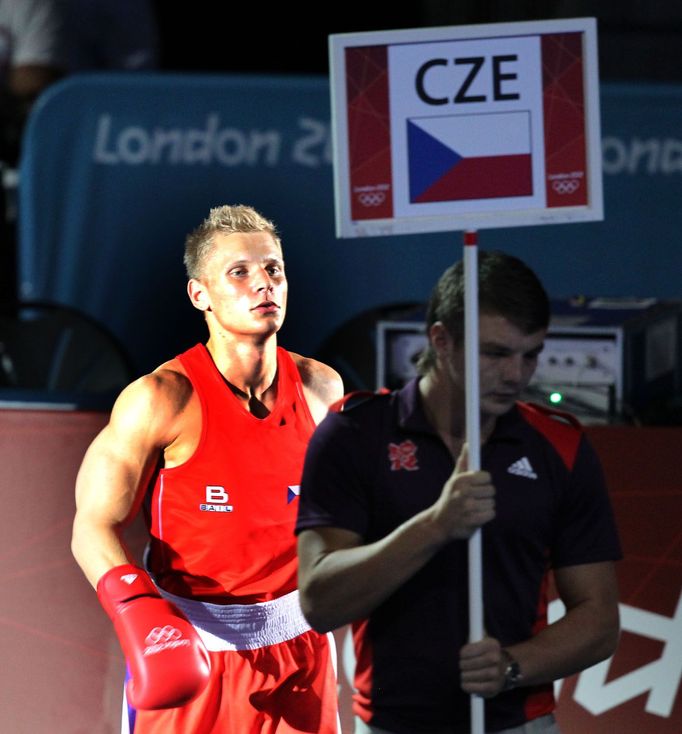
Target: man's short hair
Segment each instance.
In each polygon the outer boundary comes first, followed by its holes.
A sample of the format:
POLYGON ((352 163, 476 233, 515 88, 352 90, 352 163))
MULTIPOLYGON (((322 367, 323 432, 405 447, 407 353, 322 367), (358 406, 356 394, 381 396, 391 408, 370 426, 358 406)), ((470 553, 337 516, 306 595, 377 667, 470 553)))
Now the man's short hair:
POLYGON ((252 207, 243 205, 225 205, 218 207, 212 208, 204 221, 186 237, 185 243, 184 262, 188 278, 201 278, 203 265, 213 246, 213 238, 216 233, 226 234, 258 232, 268 232, 281 247, 280 239, 275 225, 252 207))
MULTIPOLYGON (((530 334, 548 327, 551 313, 549 299, 543 286, 536 274, 520 259, 500 251, 479 251, 478 256, 478 301, 480 314, 504 316, 525 334, 530 334)), ((446 269, 432 291, 427 308, 426 323, 427 332, 432 324, 441 321, 456 344, 461 344, 464 338, 464 294, 465 282, 463 260, 446 269)), ((435 352, 429 344, 420 356, 417 366, 418 372, 423 375, 435 365, 435 352)))

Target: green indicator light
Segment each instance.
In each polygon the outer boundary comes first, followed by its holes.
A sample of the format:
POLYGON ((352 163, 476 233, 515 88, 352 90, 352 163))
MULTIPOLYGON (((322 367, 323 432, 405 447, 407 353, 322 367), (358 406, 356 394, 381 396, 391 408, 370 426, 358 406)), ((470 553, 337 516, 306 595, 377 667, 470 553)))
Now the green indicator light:
POLYGON ((557 404, 563 401, 563 396, 561 393, 557 392, 552 392, 549 396, 549 401, 553 404, 557 404))

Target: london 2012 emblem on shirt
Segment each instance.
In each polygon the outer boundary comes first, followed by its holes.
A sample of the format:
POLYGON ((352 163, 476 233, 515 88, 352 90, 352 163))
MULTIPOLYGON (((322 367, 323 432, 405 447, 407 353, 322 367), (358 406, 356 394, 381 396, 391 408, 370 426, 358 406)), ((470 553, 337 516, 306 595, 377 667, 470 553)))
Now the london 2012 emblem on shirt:
POLYGON ((398 471, 402 470, 413 471, 419 469, 416 453, 418 448, 413 441, 407 439, 399 444, 393 443, 388 443, 388 455, 391 471, 398 471))

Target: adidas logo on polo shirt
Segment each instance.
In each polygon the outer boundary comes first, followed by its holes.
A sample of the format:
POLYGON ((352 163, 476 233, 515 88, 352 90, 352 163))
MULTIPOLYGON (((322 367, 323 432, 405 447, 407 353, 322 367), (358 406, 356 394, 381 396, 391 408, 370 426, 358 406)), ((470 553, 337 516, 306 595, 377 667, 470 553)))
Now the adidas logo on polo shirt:
POLYGON ((523 457, 508 467, 508 473, 524 477, 530 479, 537 479, 537 475, 534 471, 527 457, 523 457))

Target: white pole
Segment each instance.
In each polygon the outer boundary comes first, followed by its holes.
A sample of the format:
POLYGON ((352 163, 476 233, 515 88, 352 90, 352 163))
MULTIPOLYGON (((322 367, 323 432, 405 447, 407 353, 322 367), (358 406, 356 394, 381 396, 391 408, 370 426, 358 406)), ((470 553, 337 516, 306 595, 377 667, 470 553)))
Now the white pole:
MULTIPOLYGON (((478 299, 478 240, 476 231, 465 231, 464 236, 464 258, 465 356, 466 412, 466 438, 468 445, 468 470, 477 471, 481 469, 480 450, 479 366, 478 299)), ((483 639, 483 607, 481 533, 480 528, 470 538, 468 544, 469 620, 469 639, 473 642, 483 639)), ((484 701, 482 697, 471 695, 471 734, 484 734, 484 701)))

